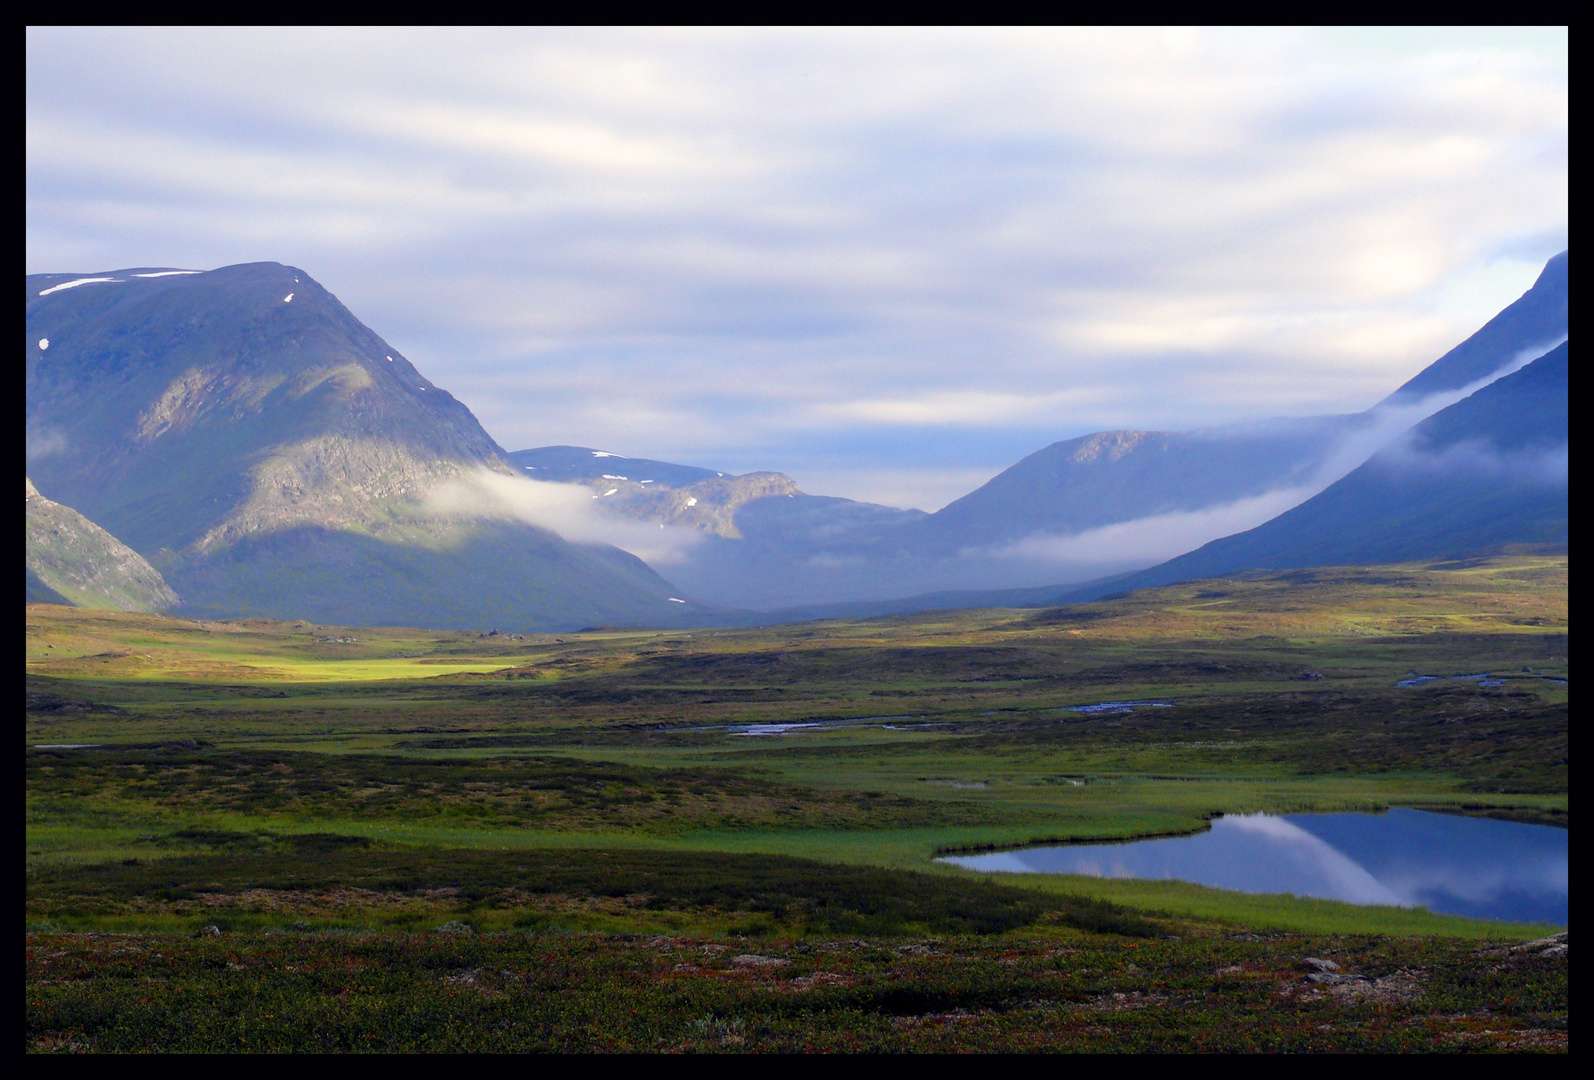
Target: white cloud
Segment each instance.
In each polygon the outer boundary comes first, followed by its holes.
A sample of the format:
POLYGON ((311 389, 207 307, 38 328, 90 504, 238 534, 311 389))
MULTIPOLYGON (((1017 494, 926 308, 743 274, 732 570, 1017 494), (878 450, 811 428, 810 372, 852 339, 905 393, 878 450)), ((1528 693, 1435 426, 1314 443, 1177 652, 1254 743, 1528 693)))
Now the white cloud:
POLYGON ((575 543, 613 545, 657 566, 667 566, 682 559, 703 538, 695 530, 670 527, 610 515, 594 503, 591 490, 583 485, 542 482, 482 469, 436 487, 424 502, 425 510, 439 515, 474 518, 510 518, 548 529, 575 543))
POLYGON ((1493 382, 1520 369, 1565 341, 1566 336, 1522 349, 1493 373, 1458 388, 1427 395, 1413 400, 1381 403, 1366 413, 1367 425, 1345 433, 1318 472, 1313 485, 1320 489, 1349 472, 1384 447, 1395 442, 1428 417, 1464 399, 1493 382))
MULTIPOLYGON (((1568 210, 1566 33, 1349 35, 1285 30, 698 31, 177 30, 44 28, 27 31, 27 269, 50 273, 145 265, 208 266, 270 258, 302 266, 476 412, 504 445, 611 444, 670 461, 764 454, 766 466, 800 472, 841 429, 888 434, 935 427, 972 469, 1015 424, 1035 429, 1035 445, 1104 427, 1191 428, 1272 412, 1300 415, 1365 408, 1472 331, 1565 242, 1568 210)), ((859 468, 913 468, 916 449, 859 468)))
POLYGON ((1210 541, 1252 528, 1309 498, 1313 491, 1307 487, 1278 490, 1202 510, 1161 514, 1065 535, 1039 533, 997 548, 961 553, 966 557, 994 556, 998 558, 1066 564, 1094 564, 1106 566, 1152 565, 1194 549, 1210 541))
POLYGON ((1562 485, 1567 483, 1569 472, 1569 450, 1566 444, 1553 448, 1502 452, 1487 440, 1470 440, 1450 445, 1436 452, 1416 448, 1410 438, 1402 438, 1381 454, 1378 460, 1383 467, 1436 476, 1466 476, 1488 481, 1511 480, 1539 485, 1562 485))
POLYGON ((813 411, 832 420, 898 425, 998 425, 1018 420, 1030 420, 1061 409, 1077 408, 1102 394, 1086 390, 1037 395, 948 390, 920 394, 899 399, 858 400, 822 403, 813 411))

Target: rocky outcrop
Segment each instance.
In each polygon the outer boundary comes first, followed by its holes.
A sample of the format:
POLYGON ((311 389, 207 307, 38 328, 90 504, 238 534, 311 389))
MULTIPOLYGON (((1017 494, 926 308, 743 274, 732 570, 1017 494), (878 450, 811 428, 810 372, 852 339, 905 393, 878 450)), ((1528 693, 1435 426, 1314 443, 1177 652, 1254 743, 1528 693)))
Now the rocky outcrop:
POLYGON ((741 538, 736 522, 736 512, 756 499, 801 494, 794 480, 779 472, 759 472, 736 476, 724 476, 705 479, 680 487, 670 487, 659 484, 644 485, 635 480, 614 478, 585 481, 606 511, 634 519, 690 528, 731 539, 741 538))
POLYGON ((29 602, 64 602, 83 607, 155 612, 175 606, 180 598, 146 560, 78 512, 40 495, 29 477, 26 481, 26 561, 29 602))

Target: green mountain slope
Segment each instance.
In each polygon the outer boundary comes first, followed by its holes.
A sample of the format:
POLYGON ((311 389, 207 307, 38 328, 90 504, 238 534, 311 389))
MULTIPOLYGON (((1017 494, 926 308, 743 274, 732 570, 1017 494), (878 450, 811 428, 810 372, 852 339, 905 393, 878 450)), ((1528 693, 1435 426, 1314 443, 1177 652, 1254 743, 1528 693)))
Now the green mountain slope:
POLYGON ((26 481, 26 602, 71 604, 82 607, 159 613, 178 604, 178 597, 159 574, 145 559, 78 512, 42 496, 28 477, 26 481))
POLYGON ((484 472, 508 477, 515 472, 467 408, 433 384, 302 270, 263 262, 196 274, 133 270, 84 275, 40 275, 27 278, 27 414, 30 473, 53 494, 98 521, 160 568, 194 614, 255 613, 274 617, 469 628, 490 623, 508 629, 559 629, 598 622, 673 623, 689 616, 669 600, 672 587, 636 559, 600 545, 574 545, 491 504, 442 512, 428 501, 441 489, 484 472))

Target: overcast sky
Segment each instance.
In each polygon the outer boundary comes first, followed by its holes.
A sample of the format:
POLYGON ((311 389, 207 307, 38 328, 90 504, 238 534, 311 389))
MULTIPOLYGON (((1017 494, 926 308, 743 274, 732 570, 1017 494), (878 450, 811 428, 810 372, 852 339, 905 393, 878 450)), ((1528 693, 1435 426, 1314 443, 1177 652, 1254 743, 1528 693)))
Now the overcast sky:
POLYGON ((1109 427, 1183 429, 1256 417, 1359 410, 1373 403, 1512 301, 1568 241, 1566 30, 1356 31, 158 31, 32 29, 27 34, 27 272, 88 272, 131 266, 202 268, 269 259, 302 267, 472 410, 507 450, 563 442, 735 471, 780 469, 810 491, 934 509, 1047 443, 1109 427))

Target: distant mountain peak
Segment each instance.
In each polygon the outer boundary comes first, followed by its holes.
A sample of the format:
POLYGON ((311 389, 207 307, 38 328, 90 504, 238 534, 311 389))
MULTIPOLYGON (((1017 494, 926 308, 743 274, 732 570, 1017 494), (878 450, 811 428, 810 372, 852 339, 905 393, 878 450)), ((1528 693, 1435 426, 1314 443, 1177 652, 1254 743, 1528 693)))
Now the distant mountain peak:
POLYGON ((1068 454, 1069 460, 1079 463, 1093 462, 1102 460, 1119 461, 1144 443, 1154 433, 1144 430, 1114 430, 1101 432, 1071 440, 1072 452, 1068 454))

